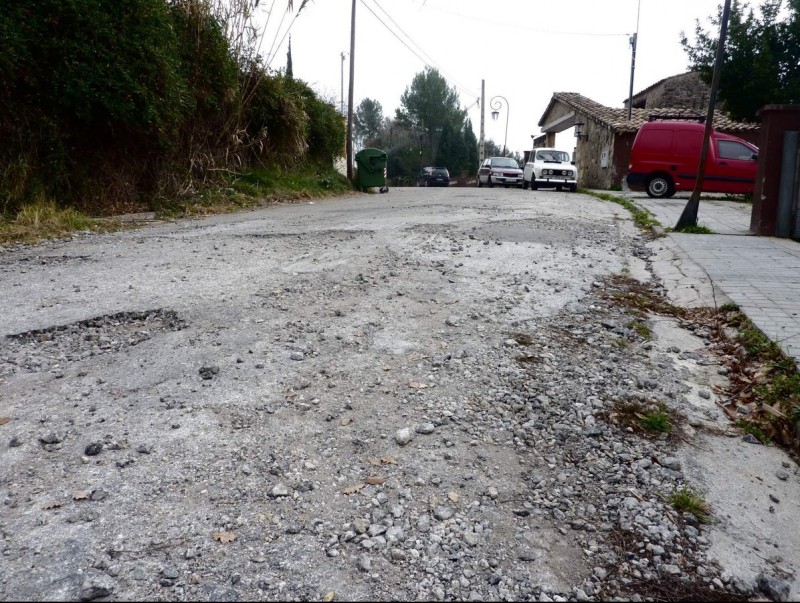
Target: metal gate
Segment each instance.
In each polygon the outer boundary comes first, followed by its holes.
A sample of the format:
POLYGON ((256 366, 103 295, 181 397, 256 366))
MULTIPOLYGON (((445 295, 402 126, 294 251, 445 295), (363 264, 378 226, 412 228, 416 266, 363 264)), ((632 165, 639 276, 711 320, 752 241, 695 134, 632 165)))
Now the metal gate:
POLYGON ((781 180, 778 192, 778 204, 775 225, 775 237, 790 237, 796 240, 800 240, 800 132, 788 131, 783 133, 783 156, 781 160, 781 180))
POLYGON ((800 131, 785 131, 784 134, 779 195, 777 212, 776 237, 790 237, 796 240, 800 240, 800 131))

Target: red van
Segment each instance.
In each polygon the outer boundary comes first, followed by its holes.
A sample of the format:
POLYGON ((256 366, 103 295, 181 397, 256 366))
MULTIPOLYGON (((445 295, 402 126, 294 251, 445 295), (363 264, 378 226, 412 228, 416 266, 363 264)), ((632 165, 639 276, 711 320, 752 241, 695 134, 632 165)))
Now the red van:
MULTIPOLYGON (((683 121, 649 121, 641 126, 633 142, 629 170, 626 181, 631 190, 646 191, 649 197, 656 198, 671 197, 677 191, 693 191, 696 180, 705 126, 703 123, 683 121)), ((706 161, 702 191, 735 194, 752 194, 756 176, 758 148, 746 141, 736 137, 718 132, 712 129, 706 161)))

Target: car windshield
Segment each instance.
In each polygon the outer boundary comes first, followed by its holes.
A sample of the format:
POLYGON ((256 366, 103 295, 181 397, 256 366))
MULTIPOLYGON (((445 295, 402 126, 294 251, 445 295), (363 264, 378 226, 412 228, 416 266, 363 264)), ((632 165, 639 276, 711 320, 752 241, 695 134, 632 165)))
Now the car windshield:
POLYGON ((560 151, 539 151, 536 155, 536 160, 540 161, 549 162, 569 162, 569 157, 568 153, 560 151))
POLYGON ((512 168, 519 169, 519 166, 515 159, 511 158, 507 158, 492 158, 491 163, 491 167, 508 168, 512 168))

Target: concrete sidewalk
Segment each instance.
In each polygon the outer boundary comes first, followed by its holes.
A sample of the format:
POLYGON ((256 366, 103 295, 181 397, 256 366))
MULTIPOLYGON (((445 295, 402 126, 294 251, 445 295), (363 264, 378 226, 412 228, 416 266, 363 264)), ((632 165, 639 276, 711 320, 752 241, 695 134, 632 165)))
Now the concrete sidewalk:
MULTIPOLYGON (((715 233, 710 235, 675 233, 667 233, 668 245, 677 261, 673 265, 679 277, 692 281, 690 287, 696 289, 702 286, 703 274, 716 292, 720 292, 739 307, 764 334, 780 345, 784 352, 800 363, 800 243, 787 239, 752 236, 749 230, 751 205, 718 199, 710 200, 701 199, 698 212, 698 223, 709 227, 715 233)), ((626 192, 613 194, 628 198, 641 208, 652 213, 665 229, 675 226, 690 196, 687 192, 670 199, 649 199, 645 193, 626 192)), ((720 306, 724 301, 718 295, 716 301, 720 306)))

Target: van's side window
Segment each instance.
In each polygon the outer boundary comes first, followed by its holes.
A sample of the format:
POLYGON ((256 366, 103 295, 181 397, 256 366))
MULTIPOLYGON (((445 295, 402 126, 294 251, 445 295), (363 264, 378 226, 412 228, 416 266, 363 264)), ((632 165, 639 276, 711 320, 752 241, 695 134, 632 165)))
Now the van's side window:
POLYGON ((752 149, 740 143, 732 141, 720 140, 718 144, 719 157, 722 159, 745 160, 752 160, 754 153, 752 149))

